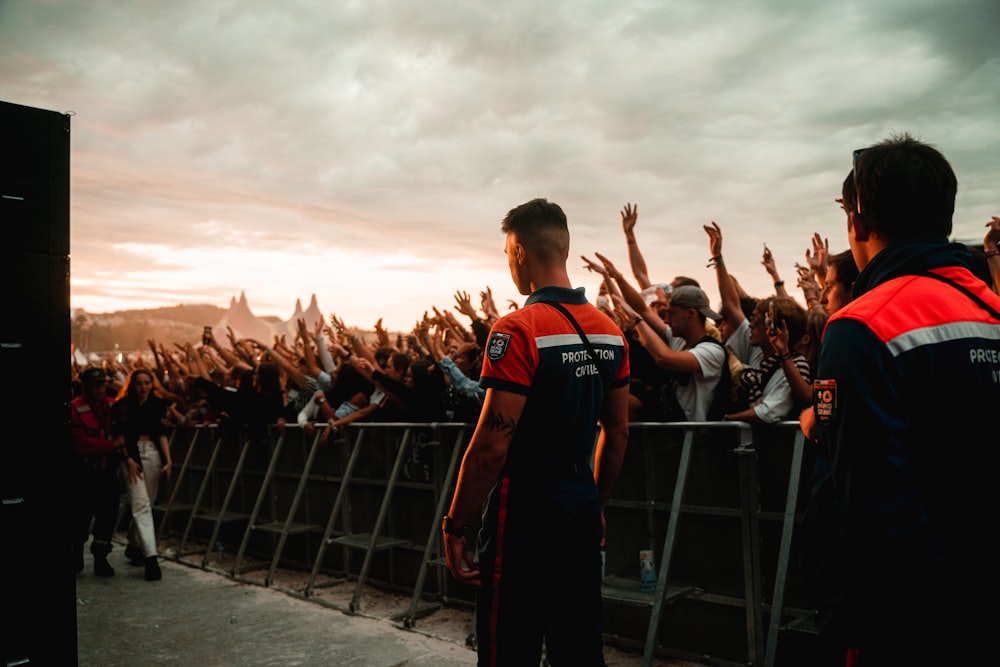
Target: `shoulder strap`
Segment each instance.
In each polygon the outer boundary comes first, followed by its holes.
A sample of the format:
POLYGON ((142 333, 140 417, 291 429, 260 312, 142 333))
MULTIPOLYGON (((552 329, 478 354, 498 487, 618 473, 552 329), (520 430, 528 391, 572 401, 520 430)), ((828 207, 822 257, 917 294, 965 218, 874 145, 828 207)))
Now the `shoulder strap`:
POLYGON ((606 368, 602 358, 598 355, 592 344, 587 337, 579 323, 561 303, 553 301, 544 300, 538 302, 546 304, 554 308, 564 315, 574 328, 582 340, 592 360, 598 368, 602 381, 606 389, 610 384, 612 379, 609 372, 606 368))
POLYGON ((730 349, 723 343, 710 335, 706 334, 696 345, 705 342, 710 342, 722 347, 724 354, 723 364, 720 372, 720 376, 713 389, 713 394, 706 413, 706 418, 710 421, 722 420, 723 415, 736 410, 736 402, 733 397, 733 383, 729 365, 730 349))
POLYGON ((951 286, 961 292, 996 319, 1000 321, 1000 313, 979 297, 968 289, 951 279, 939 274, 929 271, 922 271, 919 275, 935 279, 951 286))
POLYGON ((706 334, 703 338, 698 341, 698 343, 705 342, 711 342, 725 348, 725 344, 708 334, 706 334))

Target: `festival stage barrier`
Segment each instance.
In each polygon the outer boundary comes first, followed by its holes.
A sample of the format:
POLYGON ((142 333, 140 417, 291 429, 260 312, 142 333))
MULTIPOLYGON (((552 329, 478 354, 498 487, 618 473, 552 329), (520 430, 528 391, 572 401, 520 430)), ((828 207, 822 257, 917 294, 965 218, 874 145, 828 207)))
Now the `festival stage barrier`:
MULTIPOLYGON (((473 425, 457 423, 354 423, 324 446, 319 437, 292 426, 256 442, 211 426, 176 429, 172 442, 173 460, 182 462, 157 504, 160 536, 175 544, 169 557, 252 584, 271 587, 353 614, 362 612, 365 584, 409 596, 409 605, 391 617, 400 627, 415 629, 420 619, 444 606, 472 607, 474 590, 451 581, 444 564, 440 526, 473 425), (303 573, 292 586, 274 581, 278 566, 303 573), (349 602, 329 600, 322 592, 333 587, 353 588, 349 602)), ((643 651, 645 666, 657 655, 736 665, 787 665, 808 663, 816 644, 796 562, 793 535, 807 497, 811 458, 796 422, 763 427, 733 422, 633 423, 622 472, 606 511, 608 529, 603 592, 606 642, 643 651), (644 586, 640 574, 640 551, 653 551, 656 579, 644 586)), ((551 554, 546 565, 559 577, 558 560, 573 554, 551 554)))

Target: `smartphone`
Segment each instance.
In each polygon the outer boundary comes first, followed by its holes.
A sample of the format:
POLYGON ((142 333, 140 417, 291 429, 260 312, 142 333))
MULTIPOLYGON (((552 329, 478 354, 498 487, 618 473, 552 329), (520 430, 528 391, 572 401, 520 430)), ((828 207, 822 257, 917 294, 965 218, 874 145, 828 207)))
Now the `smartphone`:
POLYGON ((210 345, 212 338, 212 326, 204 326, 202 340, 203 345, 210 345))
POLYGON ((768 306, 768 324, 770 333, 772 336, 777 335, 777 314, 775 301, 771 300, 768 306))

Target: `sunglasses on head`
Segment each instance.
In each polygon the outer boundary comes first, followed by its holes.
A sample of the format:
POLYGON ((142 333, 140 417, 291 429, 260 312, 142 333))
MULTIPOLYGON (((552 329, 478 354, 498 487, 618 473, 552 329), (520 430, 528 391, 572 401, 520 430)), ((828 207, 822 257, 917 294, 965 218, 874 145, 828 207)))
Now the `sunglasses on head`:
POLYGON ((862 148, 853 150, 852 165, 852 171, 855 190, 856 204, 857 213, 862 214, 861 206, 860 187, 859 189, 857 170, 859 157, 866 150, 862 148))

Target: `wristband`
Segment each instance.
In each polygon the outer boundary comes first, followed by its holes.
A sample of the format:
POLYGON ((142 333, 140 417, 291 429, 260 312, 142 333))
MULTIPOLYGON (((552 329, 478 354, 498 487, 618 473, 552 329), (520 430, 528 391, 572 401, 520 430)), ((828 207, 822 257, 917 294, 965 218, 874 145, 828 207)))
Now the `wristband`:
POLYGON ((987 259, 1000 255, 1000 249, 994 249, 990 250, 985 250, 985 255, 987 259))
POLYGON ((775 289, 783 287, 785 285, 785 281, 781 280, 774 282, 774 287, 777 288, 775 289))
POLYGON ((442 520, 442 524, 441 529, 446 535, 464 537, 468 526, 459 528, 453 525, 453 520, 449 515, 445 515, 442 520))
POLYGON ((644 317, 637 315, 636 316, 632 318, 631 323, 633 327, 644 321, 644 317))

